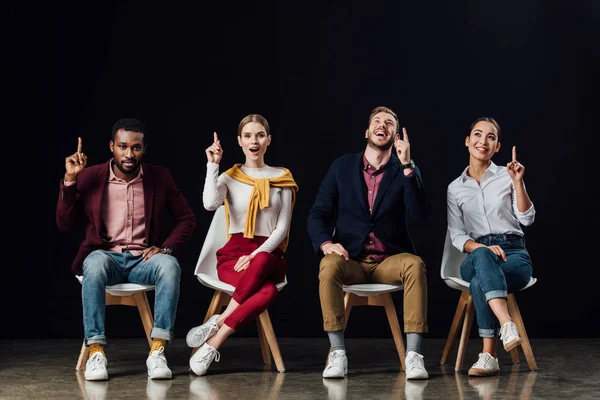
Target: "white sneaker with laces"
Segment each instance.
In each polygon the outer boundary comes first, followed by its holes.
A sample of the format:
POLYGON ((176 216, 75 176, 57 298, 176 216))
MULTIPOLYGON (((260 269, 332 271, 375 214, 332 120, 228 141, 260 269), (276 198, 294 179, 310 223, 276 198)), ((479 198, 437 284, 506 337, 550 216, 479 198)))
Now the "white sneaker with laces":
POLYGON ((186 338, 186 342, 188 346, 194 348, 202 346, 206 341, 216 334, 219 329, 217 324, 217 320, 220 314, 216 314, 211 316, 208 321, 201 325, 193 328, 187 333, 186 338))
POLYGON ((500 329, 500 334, 503 345, 506 352, 510 351, 517 346, 521 344, 522 341, 519 335, 517 327, 514 322, 505 322, 500 329))
POLYGON ((172 373, 167 364, 166 358, 164 354, 164 347, 162 346, 157 350, 153 351, 147 359, 146 363, 148 370, 148 376, 152 379, 172 379, 172 373))
POLYGON ((428 379, 428 373, 425 368, 424 363, 423 356, 413 351, 409 351, 406 356, 405 362, 406 368, 406 379, 428 379))
POLYGON ((498 359, 491 356, 488 352, 483 352, 479 354, 478 361, 469 369, 468 374, 470 376, 474 376, 483 377, 497 375, 499 372, 499 366, 498 359))
POLYGON ((201 376, 205 374, 213 360, 219 363, 220 359, 220 354, 215 348, 211 346, 207 343, 204 343, 195 353, 190 359, 189 365, 193 372, 197 375, 201 376))
POLYGON ((330 352, 325 370, 323 372, 323 378, 343 378, 347 375, 348 365, 347 358, 345 350, 335 350, 330 352))
POLYGON ((84 375, 86 380, 91 381, 99 381, 108 379, 107 364, 107 359, 105 355, 101 352, 96 352, 87 360, 86 365, 85 373, 84 375))

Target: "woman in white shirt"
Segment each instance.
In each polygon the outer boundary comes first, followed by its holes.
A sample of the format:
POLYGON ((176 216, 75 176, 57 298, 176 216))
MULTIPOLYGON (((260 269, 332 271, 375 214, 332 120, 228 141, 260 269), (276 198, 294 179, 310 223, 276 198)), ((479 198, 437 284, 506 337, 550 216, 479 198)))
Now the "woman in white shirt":
POLYGON ((219 361, 220 356, 217 350, 228 337, 242 326, 252 321, 273 303, 278 293, 276 284, 284 280, 286 271, 286 264, 283 258, 287 245, 290 224, 297 186, 289 170, 279 167, 270 167, 265 164, 264 155, 271 141, 270 128, 266 119, 258 114, 251 114, 242 119, 238 127, 238 142, 245 155, 245 164, 238 164, 219 175, 219 163, 224 152, 215 131, 213 144, 206 149, 208 163, 203 195, 204 208, 212 212, 225 203, 225 209, 229 239, 223 248, 217 250, 217 270, 219 279, 234 286, 235 290, 228 306, 223 313, 214 315, 204 324, 191 329, 185 337, 189 347, 200 347, 190 359, 190 367, 196 375, 204 375, 213 360, 219 361))
POLYGON ((505 349, 509 351, 522 343, 516 326, 510 317, 507 306, 507 294, 525 287, 530 280, 532 273, 531 259, 525 246, 524 234, 520 225, 528 226, 534 222, 535 210, 526 190, 523 179, 525 167, 517 161, 516 147, 512 147, 512 160, 505 167, 496 165, 490 160, 501 148, 501 132, 498 123, 492 118, 483 117, 475 120, 464 143, 470 153, 469 165, 458 178, 449 185, 447 193, 448 228, 453 245, 460 250, 469 253, 461 266, 461 278, 469 282, 476 312, 479 334, 483 339, 483 349, 478 360, 467 373, 471 376, 490 376, 500 373, 496 354, 497 336, 499 332, 505 349))

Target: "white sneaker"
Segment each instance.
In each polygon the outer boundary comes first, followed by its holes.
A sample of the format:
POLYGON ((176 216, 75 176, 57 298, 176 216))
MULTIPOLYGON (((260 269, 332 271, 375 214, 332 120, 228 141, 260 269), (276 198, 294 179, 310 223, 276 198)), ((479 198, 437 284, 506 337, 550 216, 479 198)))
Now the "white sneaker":
POLYGON ((348 365, 347 358, 346 354, 344 350, 336 350, 331 352, 330 352, 325 370, 323 372, 323 378, 343 378, 347 375, 348 365))
POLYGON ((220 357, 220 353, 213 347, 208 344, 209 343, 204 343, 195 353, 190 359, 189 363, 190 367, 195 374, 201 376, 205 374, 213 360, 219 363, 220 357))
POLYGON ((506 352, 510 351, 517 346, 521 344, 522 341, 519 335, 517 327, 514 322, 505 322, 500 329, 500 334, 503 345, 506 352))
POLYGON ((148 370, 148 376, 152 379, 172 379, 172 373, 167 364, 166 358, 164 354, 164 347, 162 346, 157 350, 153 351, 147 359, 146 363, 148 370))
POLYGON ((96 352, 86 361, 85 378, 86 380, 91 381, 108 380, 107 364, 107 360, 105 355, 101 352, 96 352))
POLYGON ((405 362, 406 368, 406 379, 428 379, 428 373, 425 368, 423 358, 423 356, 413 351, 409 351, 406 356, 405 362))
POLYGON ((499 372, 499 366, 498 359, 491 356, 488 352, 483 352, 479 354, 478 361, 469 369, 468 374, 470 376, 474 376, 483 377, 497 375, 499 372))
POLYGON ((216 321, 221 314, 216 314, 211 316, 208 321, 201 325, 193 328, 187 333, 186 338, 186 342, 188 346, 194 348, 202 346, 207 340, 216 334, 219 329, 216 321))

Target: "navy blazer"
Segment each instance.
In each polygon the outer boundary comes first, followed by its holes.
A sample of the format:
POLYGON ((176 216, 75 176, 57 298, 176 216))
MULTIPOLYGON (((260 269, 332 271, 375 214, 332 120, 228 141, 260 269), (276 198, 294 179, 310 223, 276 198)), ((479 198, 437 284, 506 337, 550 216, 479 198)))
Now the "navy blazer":
POLYGON ((415 168, 414 173, 410 178, 404 175, 398 158, 393 152, 387 166, 375 200, 372 213, 369 210, 365 183, 362 170, 364 151, 358 153, 341 156, 333 162, 321 184, 316 199, 307 217, 307 229, 315 251, 319 254, 321 245, 327 241, 342 244, 352 258, 356 258, 362 251, 364 242, 371 230, 394 254, 406 252, 416 254, 409 232, 407 223, 409 217, 415 219, 425 219, 431 212, 431 207, 427 197, 419 169, 415 168))

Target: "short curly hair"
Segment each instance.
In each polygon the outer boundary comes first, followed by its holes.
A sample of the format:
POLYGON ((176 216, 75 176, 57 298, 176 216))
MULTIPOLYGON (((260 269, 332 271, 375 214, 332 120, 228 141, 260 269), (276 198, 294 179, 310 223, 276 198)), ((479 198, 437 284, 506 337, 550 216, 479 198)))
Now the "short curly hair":
POLYGON ((121 129, 128 131, 137 132, 144 134, 144 139, 146 135, 146 128, 144 124, 140 121, 136 119, 132 118, 122 118, 115 123, 112 128, 112 141, 114 141, 116 133, 121 129))

